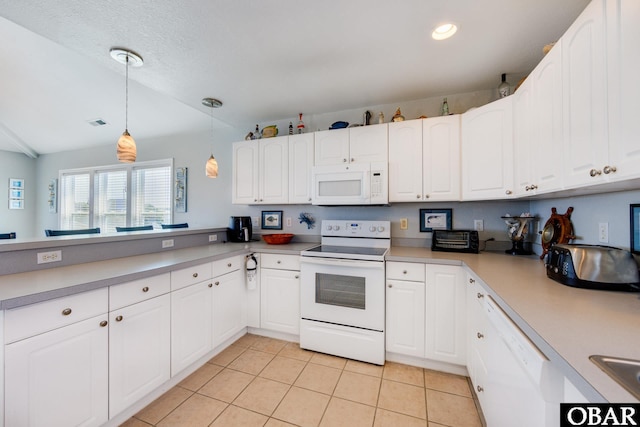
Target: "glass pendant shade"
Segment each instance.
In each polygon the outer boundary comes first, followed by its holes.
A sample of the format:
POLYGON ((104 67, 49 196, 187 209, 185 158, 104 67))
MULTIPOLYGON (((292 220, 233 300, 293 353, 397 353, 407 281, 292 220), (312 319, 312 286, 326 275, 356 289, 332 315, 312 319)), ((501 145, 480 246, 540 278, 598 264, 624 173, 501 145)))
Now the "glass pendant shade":
POLYGON ((212 154, 206 164, 206 176, 210 178, 217 178, 218 176, 218 165, 217 161, 213 155, 212 154))
POLYGON ((117 157, 118 161, 125 163, 130 163, 135 162, 137 153, 136 143, 126 129, 118 140, 117 145, 117 157))

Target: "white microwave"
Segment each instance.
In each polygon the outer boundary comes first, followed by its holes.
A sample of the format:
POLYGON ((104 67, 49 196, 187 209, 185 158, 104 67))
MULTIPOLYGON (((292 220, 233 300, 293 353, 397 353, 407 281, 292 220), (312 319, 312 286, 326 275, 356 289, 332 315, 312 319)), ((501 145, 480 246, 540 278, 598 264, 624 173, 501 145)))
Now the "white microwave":
POLYGON ((383 205, 388 204, 388 167, 386 163, 376 162, 374 163, 354 163, 342 165, 323 165, 314 167, 312 175, 313 189, 312 204, 317 205, 383 205))

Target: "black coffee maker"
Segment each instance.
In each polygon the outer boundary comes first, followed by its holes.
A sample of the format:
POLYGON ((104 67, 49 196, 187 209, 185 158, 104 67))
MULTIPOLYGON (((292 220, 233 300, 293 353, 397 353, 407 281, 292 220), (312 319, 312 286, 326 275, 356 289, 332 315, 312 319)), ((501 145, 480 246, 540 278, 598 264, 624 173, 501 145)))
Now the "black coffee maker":
POLYGON ((227 240, 231 242, 247 242, 251 240, 252 236, 252 224, 251 217, 247 216, 230 216, 229 227, 227 230, 227 240))

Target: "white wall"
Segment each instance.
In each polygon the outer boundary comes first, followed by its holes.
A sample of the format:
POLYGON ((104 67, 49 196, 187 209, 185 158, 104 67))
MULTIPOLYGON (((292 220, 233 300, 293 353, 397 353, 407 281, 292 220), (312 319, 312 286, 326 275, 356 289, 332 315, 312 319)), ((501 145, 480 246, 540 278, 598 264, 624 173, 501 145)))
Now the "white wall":
POLYGON ((35 222, 36 212, 36 203, 39 202, 39 197, 45 197, 45 204, 47 195, 39 195, 36 183, 36 160, 28 157, 24 154, 5 151, 0 151, 0 233, 16 232, 18 237, 26 237, 31 236, 35 222), (24 205, 24 209, 9 210, 9 178, 24 179, 24 192, 25 198, 24 205))

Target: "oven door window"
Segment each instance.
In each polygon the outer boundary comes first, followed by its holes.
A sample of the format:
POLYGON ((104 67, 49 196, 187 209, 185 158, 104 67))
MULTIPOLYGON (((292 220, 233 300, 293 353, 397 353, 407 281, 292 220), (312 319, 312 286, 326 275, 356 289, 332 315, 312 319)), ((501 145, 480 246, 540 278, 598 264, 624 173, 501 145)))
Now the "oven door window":
POLYGON ((322 273, 316 273, 315 303, 365 310, 366 306, 366 288, 365 283, 366 279, 363 277, 350 276, 322 273))

